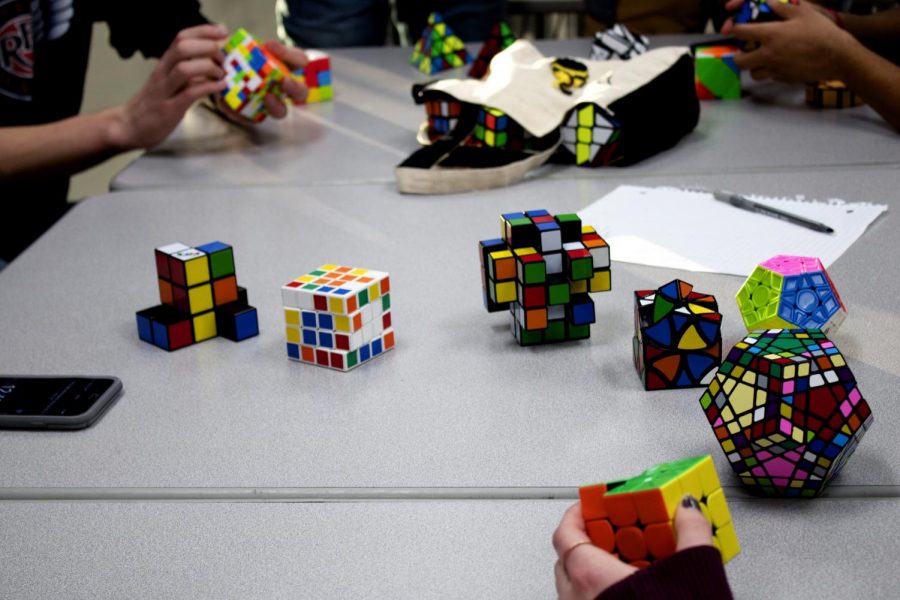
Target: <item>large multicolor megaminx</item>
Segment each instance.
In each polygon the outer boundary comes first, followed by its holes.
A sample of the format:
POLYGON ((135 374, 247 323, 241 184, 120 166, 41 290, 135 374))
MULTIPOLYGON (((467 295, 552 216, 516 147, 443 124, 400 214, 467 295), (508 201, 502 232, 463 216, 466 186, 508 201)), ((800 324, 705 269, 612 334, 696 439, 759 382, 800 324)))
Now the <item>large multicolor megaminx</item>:
POLYGON ((395 339, 392 324, 389 273, 332 264, 327 264, 282 286, 288 357, 293 360, 346 371, 366 362, 393 348, 395 339))
POLYGON ((855 379, 843 356, 820 330, 777 329, 753 332, 731 350, 715 377, 701 397, 700 403, 729 462, 743 483, 755 493, 769 496, 812 497, 819 494, 846 463, 873 420, 870 408, 858 389, 855 379))
POLYGON ((713 527, 713 544, 721 551, 723 562, 731 560, 741 550, 723 492, 710 455, 679 460, 654 466, 637 477, 582 487, 579 491, 582 512, 587 533, 593 544, 608 552, 617 554, 624 561, 638 567, 643 567, 674 553, 676 544, 673 521, 676 510, 685 494, 689 494, 699 501, 701 509, 713 527))
POLYGON ((223 99, 230 108, 241 115, 256 122, 262 121, 267 115, 263 102, 266 94, 271 93, 279 97, 283 96, 281 84, 290 70, 244 29, 237 29, 224 45, 225 56, 223 60, 223 66, 226 72, 226 89, 221 92, 223 99))
POLYGON ((819 258, 778 255, 758 265, 738 291, 736 300, 747 330, 774 328, 817 328, 828 334, 836 330, 846 317, 847 311, 833 283, 819 258))
POLYGON ((446 70, 463 66, 472 63, 473 59, 462 41, 452 30, 439 13, 435 12, 430 15, 421 37, 416 43, 409 62, 423 73, 431 75, 446 70))
POLYGON ((552 215, 544 209, 504 214, 501 218, 501 238, 484 240, 479 243, 484 305, 490 313, 509 309, 511 316, 511 328, 516 339, 522 346, 589 338, 591 324, 595 322, 595 309, 589 293, 611 290, 609 247, 592 226, 583 226, 580 218, 575 214, 552 215))
POLYGON ((635 334, 633 340, 633 355, 635 366, 646 390, 654 390, 695 387, 709 384, 721 360, 721 316, 718 312, 716 299, 712 296, 695 292, 690 284, 676 279, 655 290, 639 290, 635 292, 635 334))

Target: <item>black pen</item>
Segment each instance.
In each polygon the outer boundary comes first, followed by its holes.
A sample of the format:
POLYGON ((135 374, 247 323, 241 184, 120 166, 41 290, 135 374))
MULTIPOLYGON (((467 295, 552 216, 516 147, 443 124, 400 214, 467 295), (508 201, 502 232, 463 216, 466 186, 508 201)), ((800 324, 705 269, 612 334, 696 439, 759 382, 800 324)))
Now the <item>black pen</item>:
POLYGON ((822 223, 758 203, 740 195, 728 192, 720 191, 714 191, 713 195, 716 200, 727 203, 737 208, 750 211, 762 215, 776 218, 793 224, 824 233, 833 233, 834 229, 822 223))

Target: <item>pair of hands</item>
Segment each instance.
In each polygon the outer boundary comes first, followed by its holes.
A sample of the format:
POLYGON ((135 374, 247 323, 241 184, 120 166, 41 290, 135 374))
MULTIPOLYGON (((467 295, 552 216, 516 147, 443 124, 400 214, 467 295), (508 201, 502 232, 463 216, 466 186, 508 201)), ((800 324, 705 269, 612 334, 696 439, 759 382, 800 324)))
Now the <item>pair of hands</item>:
MULTIPOLYGON (((735 54, 735 63, 739 68, 749 71, 754 80, 773 79, 782 81, 805 82, 841 78, 837 68, 839 56, 849 37, 848 33, 838 27, 825 11, 808 3, 783 4, 777 0, 769 0, 768 5, 783 21, 775 22, 735 25, 730 18, 722 28, 722 33, 756 45, 755 49, 735 54)), ((726 4, 726 10, 735 11, 743 4, 743 0, 730 0, 726 4)))
MULTIPOLYGON (((567 510, 553 536, 552 541, 559 558, 554 567, 557 592, 561 600, 593 600, 608 588, 634 573, 637 569, 596 546, 592 545, 586 531, 580 504, 576 503, 567 510)), ((698 508, 689 507, 683 500, 675 513, 674 526, 676 537, 676 551, 703 545, 712 545, 712 533, 710 523, 698 508)))
MULTIPOLYGON (((161 58, 141 90, 119 110, 119 123, 114 144, 121 149, 148 148, 156 145, 166 138, 178 124, 189 107, 197 100, 210 95, 216 97, 219 110, 234 122, 247 123, 252 122, 230 110, 220 99, 220 94, 226 87, 222 48, 229 32, 220 25, 206 24, 182 30, 161 58)), ((302 50, 285 46, 277 41, 265 42, 265 48, 292 70, 307 65, 307 59, 302 50)), ((307 87, 287 76, 282 85, 283 92, 291 101, 302 101, 307 95, 307 87)), ((269 115, 281 119, 287 114, 287 106, 275 95, 267 95, 263 103, 269 115)))

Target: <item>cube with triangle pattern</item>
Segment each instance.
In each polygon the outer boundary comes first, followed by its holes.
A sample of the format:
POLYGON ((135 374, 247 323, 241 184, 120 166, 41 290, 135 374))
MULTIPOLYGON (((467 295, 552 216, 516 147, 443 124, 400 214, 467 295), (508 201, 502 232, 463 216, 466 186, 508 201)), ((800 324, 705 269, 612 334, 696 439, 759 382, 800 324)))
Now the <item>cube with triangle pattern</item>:
POLYGON ((427 24, 420 39, 416 43, 410 62, 422 72, 430 75, 446 70, 460 67, 472 63, 472 57, 466 49, 461 39, 457 36, 439 13, 435 12, 429 16, 427 24))
POLYGON ((718 312, 715 297, 695 292, 690 284, 676 279, 655 290, 640 290, 635 292, 635 334, 633 340, 633 357, 635 366, 646 390, 655 390, 697 387, 708 384, 712 379, 721 360, 721 316, 718 312))
POLYGON ((695 60, 695 85, 697 96, 700 100, 733 99, 740 99, 742 94, 740 70, 734 61, 734 55, 740 51, 738 47, 731 45, 716 45, 697 47, 694 54, 695 60))

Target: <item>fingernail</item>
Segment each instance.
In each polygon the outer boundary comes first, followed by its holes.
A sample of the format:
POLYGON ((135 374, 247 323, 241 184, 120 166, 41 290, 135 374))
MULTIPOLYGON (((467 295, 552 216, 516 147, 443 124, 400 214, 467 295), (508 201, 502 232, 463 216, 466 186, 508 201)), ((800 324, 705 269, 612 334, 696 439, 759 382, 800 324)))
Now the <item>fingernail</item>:
POLYGON ((683 507, 694 509, 699 511, 701 508, 699 503, 697 499, 690 494, 686 494, 682 499, 681 503, 683 507))

